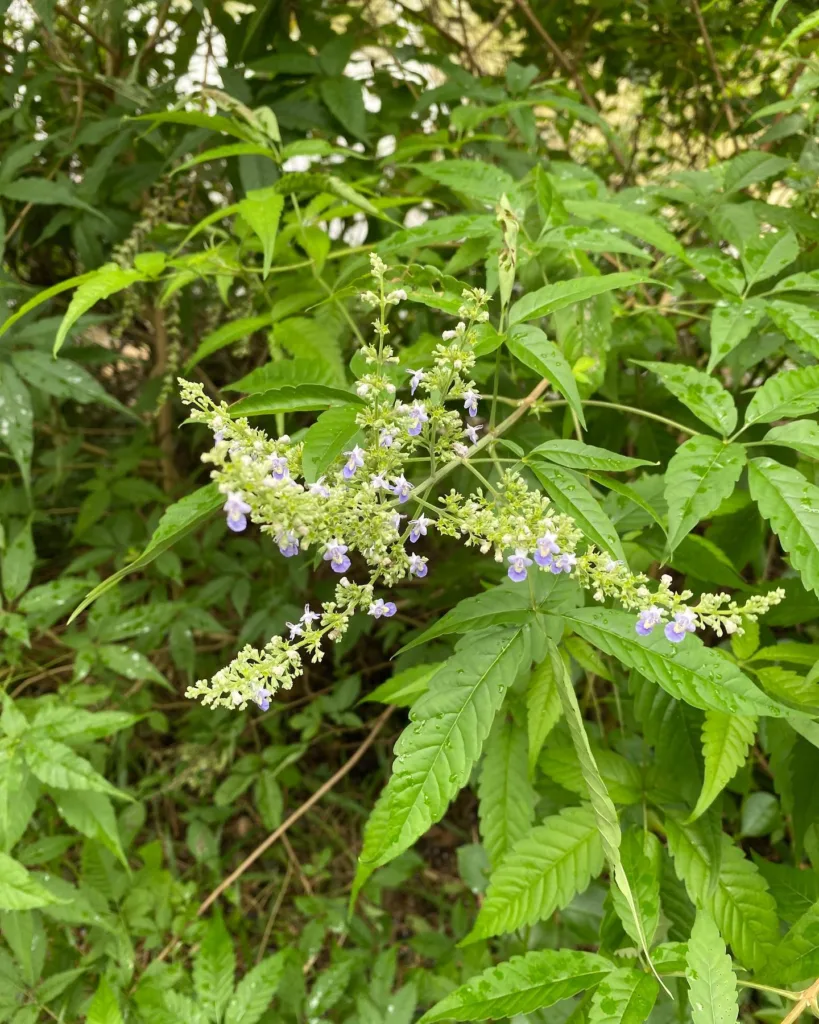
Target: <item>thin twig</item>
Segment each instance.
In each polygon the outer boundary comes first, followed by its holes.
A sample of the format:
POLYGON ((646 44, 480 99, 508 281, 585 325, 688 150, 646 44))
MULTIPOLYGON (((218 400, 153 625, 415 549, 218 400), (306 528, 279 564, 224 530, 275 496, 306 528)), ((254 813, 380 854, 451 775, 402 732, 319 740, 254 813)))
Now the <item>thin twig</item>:
POLYGON ((57 4, 54 8, 54 13, 58 14, 82 30, 99 46, 104 49, 113 57, 118 58, 120 53, 109 43, 104 38, 97 34, 91 26, 80 20, 80 18, 63 5, 57 4))
POLYGON ((256 963, 260 962, 267 947, 275 920, 280 910, 293 875, 293 870, 292 865, 288 863, 286 874, 268 918, 260 945, 256 957, 256 963))
POLYGON ((795 1024, 805 1010, 809 1008, 816 1009, 817 997, 819 997, 819 978, 814 983, 802 992, 800 998, 793 1008, 783 1020, 780 1024, 795 1024))
MULTIPOLYGON (((735 135, 737 126, 733 111, 728 100, 725 81, 718 63, 712 43, 698 0, 692 0, 692 4, 707 53, 721 93, 722 105, 731 133, 735 135)), ((735 138, 734 138, 735 151, 739 149, 735 138)))

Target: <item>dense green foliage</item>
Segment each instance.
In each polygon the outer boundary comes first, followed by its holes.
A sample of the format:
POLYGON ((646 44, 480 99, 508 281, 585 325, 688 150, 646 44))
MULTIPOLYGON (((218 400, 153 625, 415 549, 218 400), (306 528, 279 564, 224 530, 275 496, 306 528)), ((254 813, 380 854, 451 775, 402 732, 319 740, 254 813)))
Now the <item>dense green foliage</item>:
MULTIPOLYGON (((290 4, 51 3, 10 5, 0 41, 0 571, 0 1021, 404 1024, 492 1019, 535 1024, 790 1022, 817 1007, 819 964, 819 271, 816 12, 805 2, 619 3, 290 4), (466 330, 484 435, 462 458, 427 428, 407 474, 433 519, 449 489, 503 506, 510 471, 578 530, 576 570, 506 578, 512 542, 498 545, 503 564, 434 526, 418 545, 430 573, 396 576, 392 617, 352 616, 339 639, 262 709, 202 706, 185 691, 334 598, 335 578, 320 549, 285 560, 271 529, 229 533, 204 455, 214 443, 179 400, 179 376, 271 436, 292 438, 292 465, 312 484, 367 436, 364 349, 385 322, 399 362, 383 367, 409 403, 408 368, 432 376, 442 333, 454 330, 467 289, 487 289, 489 319, 466 330), (684 591, 706 632, 679 642, 634 631, 637 614, 684 591), (372 313, 371 252, 383 259, 396 306, 372 313), (607 576, 593 550, 620 563, 607 576)), ((369 580, 361 544, 348 575, 369 580)))

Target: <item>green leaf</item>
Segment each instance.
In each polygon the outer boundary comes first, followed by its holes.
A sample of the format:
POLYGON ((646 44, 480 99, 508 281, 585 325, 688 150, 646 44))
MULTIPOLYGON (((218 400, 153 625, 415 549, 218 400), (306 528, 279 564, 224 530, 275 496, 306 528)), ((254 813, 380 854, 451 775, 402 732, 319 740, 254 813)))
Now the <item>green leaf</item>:
POLYGON ((808 306, 779 300, 766 302, 766 310, 776 326, 792 341, 805 351, 819 357, 819 311, 808 306))
POLYGON ((702 743, 705 766, 705 778, 701 792, 689 821, 694 821, 704 813, 736 773, 745 763, 749 748, 755 739, 757 721, 755 717, 707 710, 702 732, 702 743))
POLYGON ((558 673, 563 672, 563 662, 555 648, 550 647, 544 660, 535 666, 530 678, 526 694, 528 745, 528 771, 532 777, 540 753, 548 736, 560 717, 562 709, 557 683, 558 673))
POLYGON ((502 585, 462 600, 451 610, 403 647, 399 653, 403 653, 443 635, 480 631, 493 626, 510 626, 516 624, 524 624, 532 620, 534 613, 531 596, 525 587, 502 585))
POLYGON ((689 1000, 694 1024, 731 1024, 738 1019, 737 979, 734 972, 731 958, 728 954, 716 923, 706 911, 699 910, 687 945, 686 964, 686 977, 689 987, 689 1000))
POLYGON ((0 853, 0 910, 18 911, 46 906, 58 902, 57 898, 39 884, 20 863, 4 853, 0 853))
POLYGON ((566 200, 564 204, 568 212, 585 220, 600 219, 648 243, 660 251, 684 259, 684 250, 678 241, 657 220, 646 214, 609 202, 584 198, 580 200, 566 200))
POLYGON ((69 622, 73 621, 83 610, 100 596, 118 584, 120 580, 132 572, 142 569, 179 540, 208 520, 223 502, 223 496, 215 483, 211 483, 186 496, 166 509, 149 543, 137 559, 109 577, 90 592, 72 613, 69 622))
POLYGON ((73 400, 79 404, 88 404, 97 403, 109 406, 126 415, 136 418, 133 413, 107 392, 101 384, 82 367, 67 359, 55 359, 43 352, 35 350, 25 350, 12 353, 12 363, 21 377, 34 387, 58 398, 73 400))
POLYGON ((745 465, 746 455, 744 447, 738 444, 727 444, 709 435, 700 435, 689 439, 679 447, 669 462, 665 477, 664 491, 668 507, 668 553, 672 552, 697 524, 713 513, 734 490, 745 465))
POLYGON ((233 943, 220 916, 215 916, 209 923, 199 950, 194 958, 192 974, 194 987, 198 1002, 210 1019, 220 1020, 231 998, 236 962, 233 943))
POLYGON ((624 472, 644 466, 657 465, 651 462, 622 455, 572 439, 553 439, 545 442, 532 449, 528 457, 535 457, 544 459, 572 469, 593 470, 612 472, 624 472))
POLYGON ((721 301, 715 305, 712 313, 710 330, 711 350, 707 368, 709 372, 743 341, 759 323, 765 313, 765 304, 756 298, 740 302, 732 303, 721 301))
POLYGON ((737 418, 737 411, 730 393, 724 389, 718 381, 693 367, 677 364, 635 360, 637 364, 656 374, 667 389, 699 419, 713 429, 726 437, 735 429, 737 418))
POLYGON ((9 363, 0 363, 0 443, 10 451, 20 469, 26 489, 29 489, 31 462, 33 451, 33 413, 28 390, 9 363))
POLYGON ((450 243, 454 240, 468 239, 490 235, 497 231, 497 226, 493 217, 483 214, 457 214, 459 215, 431 218, 419 226, 397 231, 376 245, 375 250, 382 256, 393 255, 432 245, 450 243))
POLYGON ((275 162, 276 156, 270 149, 260 145, 249 143, 235 143, 212 148, 195 156, 174 168, 171 174, 175 175, 200 164, 229 158, 235 156, 258 156, 268 158, 275 162))
POLYGON ((234 342, 246 338, 257 331, 269 326, 272 321, 271 313, 259 316, 245 317, 225 323, 204 337, 186 364, 184 371, 186 375, 206 357, 234 342))
POLYGON ((200 111, 177 110, 151 113, 135 116, 130 120, 141 121, 152 121, 152 127, 161 124, 177 124, 199 128, 204 128, 214 132, 228 134, 247 142, 253 142, 253 136, 249 128, 236 121, 220 115, 210 115, 200 111))
POLYGON ((575 303, 615 290, 625 290, 644 283, 656 283, 650 276, 633 271, 594 276, 579 277, 547 285, 525 295, 511 306, 509 313, 509 323, 513 326, 527 321, 541 318, 575 303))
POLYGON ((96 772, 90 763, 63 743, 33 735, 24 745, 24 754, 27 765, 36 778, 47 785, 59 789, 87 791, 107 794, 127 799, 126 795, 108 782, 103 776, 96 772))
POLYGON ((819 424, 809 420, 795 420, 795 421, 774 427, 762 438, 765 443, 778 445, 792 449, 807 457, 819 460, 819 424))
POLYGON ((816 412, 819 407, 819 366, 814 365, 781 372, 770 378, 756 390, 746 411, 745 422, 746 427, 756 423, 769 423, 778 419, 798 417, 816 412))
POLYGON ((720 835, 721 846, 719 872, 712 886, 713 859, 710 851, 700 838, 696 826, 686 826, 668 817, 666 823, 668 843, 678 877, 683 881, 693 903, 709 913, 740 963, 749 968, 759 968, 768 958, 779 938, 779 926, 775 904, 765 881, 755 866, 724 834, 720 835))
POLYGON ((78 286, 62 320, 53 345, 53 354, 57 354, 69 334, 71 328, 81 316, 99 302, 137 282, 145 280, 145 275, 136 270, 125 270, 112 263, 100 268, 93 277, 78 286))
POLYGON ((816 902, 803 913, 777 945, 764 969, 764 976, 778 986, 791 984, 807 980, 813 980, 819 971, 819 902, 816 902))
POLYGON ((722 292, 734 296, 742 296, 745 284, 745 278, 738 260, 733 259, 726 254, 711 248, 691 249, 686 252, 686 260, 693 268, 704 276, 713 287, 722 292))
POLYGON ((537 240, 537 249, 550 248, 565 250, 577 249, 583 251, 612 253, 616 252, 628 254, 642 260, 652 259, 650 253, 635 246, 619 235, 616 231, 591 228, 575 224, 568 224, 552 228, 537 240))
POLYGON ((503 194, 510 195, 516 191, 517 184, 511 176, 501 168, 487 162, 463 159, 447 159, 429 163, 413 164, 413 171, 431 179, 441 185, 481 203, 497 203, 503 194))
POLYGON ((496 866, 515 843, 530 831, 534 818, 536 795, 529 781, 526 735, 509 717, 497 719, 487 740, 478 789, 479 803, 478 809, 481 835, 492 865, 496 866))
POLYGON ((819 27, 819 11, 815 11, 807 15, 796 27, 791 30, 786 38, 780 45, 779 49, 783 49, 791 45, 797 41, 805 34, 819 27))
POLYGON ((36 553, 33 541, 32 528, 32 519, 30 518, 20 525, 15 535, 0 556, 0 563, 2 567, 2 588, 6 599, 11 602, 17 599, 28 587, 36 560, 36 553))
POLYGON ((555 506, 562 512, 573 517, 586 538, 597 546, 603 552, 611 554, 617 559, 626 562, 625 554, 617 531, 595 497, 575 474, 559 466, 541 463, 534 468, 534 474, 545 489, 555 506))
POLYGON ((530 325, 520 325, 512 328, 507 337, 507 347, 511 353, 525 365, 548 380, 557 391, 562 394, 578 418, 582 426, 586 425, 579 393, 571 368, 557 345, 549 339, 541 329, 530 325))
POLYGON ((783 231, 772 231, 757 236, 746 243, 741 252, 741 257, 745 268, 748 288, 779 273, 795 260, 799 253, 799 242, 792 230, 787 229, 783 231))
POLYGON ((440 662, 417 665, 399 672, 377 687, 369 694, 361 698, 361 702, 378 702, 399 707, 410 707, 428 688, 430 679, 440 666, 440 662))
POLYGON ((443 816, 450 802, 468 779, 508 688, 516 678, 527 649, 521 628, 489 632, 458 648, 430 680, 429 690, 414 704, 411 722, 396 743, 393 773, 386 788, 389 822, 386 845, 383 840, 374 847, 373 839, 366 832, 361 861, 383 864, 397 856, 411 845, 443 816))
POLYGON ((70 827, 101 843, 128 869, 128 863, 122 847, 114 809, 109 798, 102 793, 87 791, 77 792, 58 790, 53 793, 59 812, 70 827))
POLYGON ((631 967, 621 967, 611 971, 599 984, 594 994, 588 1016, 588 1024, 643 1024, 647 1021, 659 993, 659 984, 653 976, 631 967))
POLYGON ((814 292, 819 291, 819 271, 812 271, 810 272, 793 274, 777 282, 772 289, 773 293, 800 291, 814 292))
POLYGON ((353 392, 322 384, 299 384, 284 386, 257 394, 252 394, 230 406, 231 417, 271 415, 282 412, 321 410, 339 404, 364 405, 363 401, 353 392))
POLYGON ((754 862, 767 882, 774 898, 780 915, 786 922, 793 923, 811 908, 812 904, 819 900, 819 874, 812 870, 805 870, 798 867, 766 861, 753 852, 754 862))
POLYGON ((286 965, 285 953, 278 953, 263 960, 245 975, 228 1004, 225 1016, 225 1024, 257 1024, 269 1006, 281 982, 286 965))
POLYGON ((362 429, 356 422, 357 409, 349 404, 329 408, 321 414, 307 431, 303 440, 302 463, 304 478, 309 483, 313 483, 328 470, 333 463, 345 450, 349 450, 363 441, 364 435, 362 429))
POLYGON ((635 617, 630 613, 590 607, 564 612, 567 623, 580 635, 601 650, 660 686, 674 698, 702 710, 710 709, 730 714, 782 716, 786 712, 779 704, 769 698, 737 667, 712 648, 705 647, 697 637, 690 636, 680 645, 672 644, 658 631, 647 637, 638 636, 635 631, 635 617))
POLYGON ((263 250, 263 278, 267 277, 271 267, 278 229, 285 198, 272 188, 249 191, 245 199, 238 204, 239 212, 251 229, 261 241, 263 250))
POLYGON ((366 114, 361 83, 345 75, 340 75, 321 79, 319 85, 319 92, 323 101, 333 116, 338 120, 345 130, 358 139, 367 141, 366 114))
POLYGON ((132 680, 149 680, 165 686, 169 686, 166 679, 146 656, 137 651, 121 645, 102 645, 97 648, 97 655, 102 664, 119 675, 132 680))
MULTIPOLYGON (((566 667, 557 682, 565 717, 593 809, 605 857, 612 870, 614 881, 633 923, 636 940, 650 964, 648 944, 639 908, 628 876, 623 865, 620 853, 621 833, 617 812, 592 751, 572 681, 566 667)), ((552 641, 547 639, 547 646, 552 645, 552 641)))
POLYGON ((100 981, 87 1013, 86 1024, 123 1024, 123 1018, 120 1011, 116 994, 104 977, 100 981))
POLYGON ((33 309, 47 301, 51 298, 65 291, 76 287, 96 276, 96 270, 67 279, 39 292, 25 303, 3 322, 0 326, 0 337, 4 334, 17 322, 33 309))
POLYGON ((547 950, 534 951, 489 968, 449 994, 422 1017, 418 1024, 432 1024, 439 1021, 469 1021, 504 1018, 533 1012, 592 987, 605 978, 612 969, 612 963, 597 954, 571 950, 547 950))
POLYGON ((81 209, 102 220, 109 220, 100 210, 80 199, 69 181, 65 179, 56 181, 37 177, 21 177, 11 182, 0 183, 0 195, 10 200, 35 205, 57 205, 81 209))
POLYGON ((791 161, 760 150, 748 150, 739 154, 723 164, 723 186, 725 194, 742 190, 757 182, 764 181, 791 167, 791 161))
MULTIPOLYGON (((633 804, 641 801, 644 789, 639 768, 615 751, 595 747, 593 755, 602 779, 614 802, 621 804, 633 804)), ((586 798, 588 792, 581 764, 574 747, 560 744, 551 747, 541 754, 538 763, 541 770, 550 778, 565 789, 586 798)))
POLYGON ((819 487, 811 483, 798 471, 767 458, 756 458, 749 462, 749 487, 752 498, 757 502, 760 512, 770 523, 795 568, 799 571, 804 585, 819 594, 819 487))
POLYGON ((624 872, 631 882, 637 914, 637 921, 630 905, 617 886, 611 888, 611 896, 614 907, 627 934, 639 946, 643 936, 647 945, 651 945, 659 924, 660 914, 660 887, 663 852, 661 844, 654 834, 637 827, 631 827, 623 835, 620 851, 624 872))

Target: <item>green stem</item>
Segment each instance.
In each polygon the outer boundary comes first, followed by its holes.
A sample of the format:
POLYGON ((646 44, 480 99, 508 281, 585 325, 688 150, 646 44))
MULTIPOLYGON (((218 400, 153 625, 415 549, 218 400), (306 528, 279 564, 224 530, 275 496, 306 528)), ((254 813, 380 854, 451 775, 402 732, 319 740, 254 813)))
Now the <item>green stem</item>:
MULTIPOLYGON (((661 415, 645 410, 617 403, 594 400, 582 400, 581 405, 623 411, 659 422, 674 429, 688 434, 692 436, 700 436, 700 432, 661 415)), ((564 406, 570 404, 565 400, 557 400, 543 403, 547 409, 552 406, 564 406)))

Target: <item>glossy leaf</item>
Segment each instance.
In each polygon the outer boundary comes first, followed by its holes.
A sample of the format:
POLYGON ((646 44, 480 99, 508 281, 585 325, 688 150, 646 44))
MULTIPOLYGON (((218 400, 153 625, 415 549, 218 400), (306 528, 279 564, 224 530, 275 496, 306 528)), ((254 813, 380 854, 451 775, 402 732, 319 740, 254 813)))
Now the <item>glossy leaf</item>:
POLYGON ((263 257, 263 278, 268 277, 272 262, 279 224, 284 205, 284 197, 271 188, 250 191, 238 205, 240 214, 262 243, 263 257))
POLYGON ((237 341, 244 339, 255 332, 264 328, 272 322, 269 314, 245 317, 227 322, 205 336, 199 344, 185 366, 186 375, 206 357, 237 341))
POLYGON ((609 472, 625 472, 644 466, 657 465, 648 461, 627 456, 571 439, 557 439, 544 442, 531 450, 528 458, 540 458, 568 468, 584 470, 595 470, 609 472))
POLYGON ((536 795, 529 781, 526 735, 509 717, 497 720, 487 740, 478 789, 479 805, 478 809, 482 839, 492 864, 497 865, 513 845, 530 831, 534 819, 536 795))
POLYGON ((548 736, 560 717, 562 709, 557 683, 559 673, 563 672, 563 662, 555 648, 550 647, 545 658, 532 670, 526 694, 528 745, 528 769, 531 777, 540 753, 548 736))
POLYGON ((642 273, 630 271, 596 276, 574 278, 548 285, 527 294, 513 304, 509 312, 509 323, 513 326, 527 321, 539 319, 581 301, 616 290, 626 290, 640 284, 651 283, 653 279, 642 273))
POLYGON ((593 953, 568 950, 539 950, 515 957, 497 966, 489 968, 449 994, 422 1017, 418 1024, 432 1024, 439 1021, 470 1021, 505 1018, 533 1012, 590 988, 605 978, 613 968, 611 962, 593 953))
POLYGON ((613 970, 600 982, 595 991, 588 1014, 588 1024, 644 1024, 648 1019, 659 993, 659 984, 653 976, 632 967, 620 967, 613 970))
POLYGON ((669 462, 665 476, 665 495, 668 506, 668 551, 672 552, 693 527, 713 513, 734 490, 745 465, 745 450, 740 444, 726 444, 712 436, 702 435, 689 439, 679 447, 669 462))
POLYGON ((4 853, 0 853, 0 910, 16 911, 45 906, 57 902, 54 896, 46 889, 28 872, 24 866, 4 853))
POLYGON ((702 732, 703 755, 705 764, 705 781, 690 820, 695 820, 704 813, 735 774, 745 763, 750 745, 754 742, 757 721, 755 717, 708 710, 706 714, 702 732))
POLYGON ((569 365, 557 345, 549 339, 541 329, 530 325, 517 325, 510 330, 507 339, 507 346, 510 352, 525 365, 549 381, 555 389, 565 398, 583 426, 585 422, 581 401, 576 382, 569 365))
POLYGON ((33 448, 33 413, 29 391, 10 364, 3 362, 0 366, 0 444, 10 451, 19 468, 26 487, 29 486, 33 448))
POLYGON ((145 279, 145 275, 139 271, 122 269, 114 264, 107 264, 96 272, 93 277, 79 284, 58 329, 53 348, 54 355, 58 352, 69 335, 71 329, 80 317, 99 302, 145 279))
POLYGON ((578 477, 570 471, 554 464, 540 463, 534 469, 534 473, 557 508, 562 512, 573 517, 585 536, 601 550, 624 562, 626 559, 619 536, 615 528, 595 497, 578 477))
POLYGON ((268 1008, 283 978, 286 964, 284 953, 278 953, 263 960, 251 969, 239 983, 227 1006, 225 1017, 225 1024, 257 1024, 268 1008))
POLYGON ((724 389, 718 381, 693 367, 678 364, 637 361, 638 365, 642 366, 656 374, 668 390, 692 412, 700 420, 716 431, 725 436, 733 432, 737 419, 737 411, 730 393, 724 389))
POLYGON ((752 459, 749 465, 749 483, 751 494, 758 505, 761 513, 771 524, 795 568, 799 570, 804 584, 819 594, 819 489, 796 470, 766 458, 752 459))
POLYGON ((694 1024, 735 1024, 738 1018, 737 979, 718 928, 712 917, 706 911, 699 911, 687 946, 686 969, 692 1017, 694 1024))
POLYGON ((795 421, 774 427, 765 435, 763 442, 789 448, 810 458, 819 460, 819 424, 810 420, 795 420, 795 421))
POLYGON ((360 406, 363 402, 355 393, 322 384, 297 384, 284 386, 248 396, 230 407, 231 416, 236 417, 243 416, 248 417, 268 415, 285 412, 320 410, 325 409, 333 405, 344 404, 360 406))
POLYGON ((779 419, 797 417, 813 413, 819 409, 819 366, 806 366, 798 369, 783 371, 770 378, 754 393, 745 415, 745 423, 746 427, 755 423, 769 423, 779 419))
POLYGON ((742 342, 759 323, 765 314, 765 305, 759 300, 752 299, 745 301, 731 304, 723 302, 715 304, 711 319, 711 350, 707 368, 709 372, 742 342))
POLYGON ((364 434, 356 422, 357 408, 352 405, 342 405, 332 407, 323 412, 305 434, 302 455, 303 476, 308 483, 314 482, 326 472, 333 463, 344 451, 364 442, 364 434))

